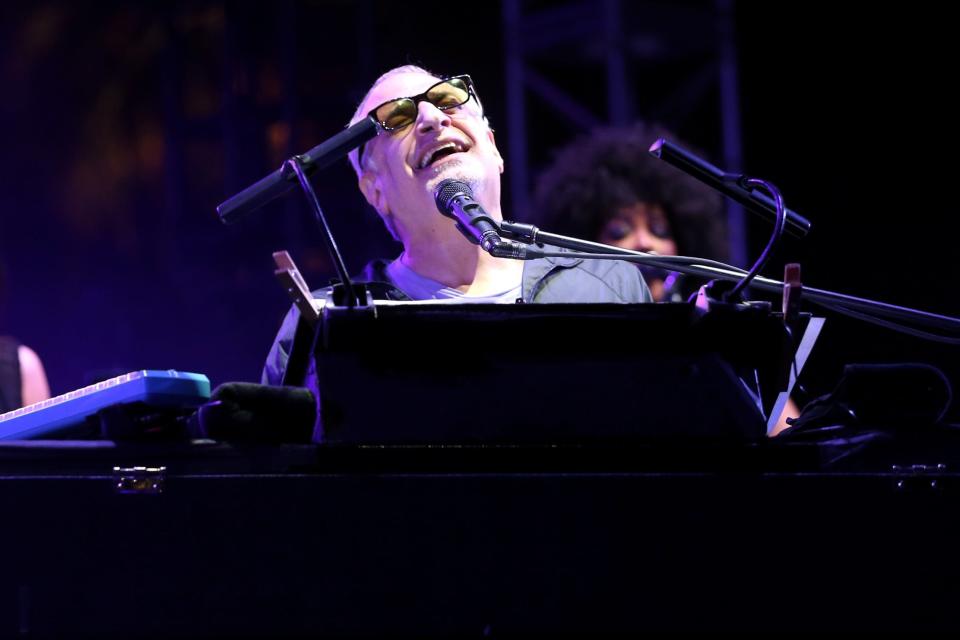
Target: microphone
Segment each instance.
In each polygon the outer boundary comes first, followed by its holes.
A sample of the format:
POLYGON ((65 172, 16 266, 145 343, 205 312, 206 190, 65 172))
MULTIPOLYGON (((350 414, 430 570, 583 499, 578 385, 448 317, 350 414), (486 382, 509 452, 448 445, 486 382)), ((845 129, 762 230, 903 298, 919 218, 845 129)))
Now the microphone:
MULTIPOLYGON (((677 145, 660 137, 649 149, 650 154, 670 164, 739 203, 755 213, 770 220, 776 219, 776 206, 773 200, 746 184, 746 177, 738 174, 729 174, 677 145)), ((785 230, 795 236, 802 238, 811 230, 811 223, 806 218, 787 208, 784 213, 786 218, 785 230)))
POLYGON ((482 205, 475 200, 470 186, 455 179, 444 179, 436 188, 434 192, 435 202, 440 213, 457 221, 457 227, 470 241, 480 245, 485 251, 490 252, 502 242, 495 220, 483 209, 482 205))
MULTIPOLYGON (((296 174, 285 165, 217 206, 218 215, 223 223, 231 224, 241 217, 257 209, 294 188, 297 182, 296 174)), ((366 117, 298 157, 307 176, 345 156, 351 151, 375 137, 379 132, 379 124, 371 117, 366 117)))

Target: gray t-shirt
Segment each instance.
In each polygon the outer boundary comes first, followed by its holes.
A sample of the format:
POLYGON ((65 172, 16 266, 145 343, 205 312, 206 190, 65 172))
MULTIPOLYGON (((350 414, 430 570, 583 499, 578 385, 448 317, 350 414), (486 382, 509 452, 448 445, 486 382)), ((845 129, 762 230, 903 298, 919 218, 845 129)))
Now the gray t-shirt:
POLYGON ((502 303, 511 304, 521 297, 521 279, 518 275, 515 285, 503 291, 483 296, 471 296, 416 273, 397 259, 390 263, 386 268, 386 273, 394 285, 414 300, 434 300, 440 302, 473 303, 502 303))

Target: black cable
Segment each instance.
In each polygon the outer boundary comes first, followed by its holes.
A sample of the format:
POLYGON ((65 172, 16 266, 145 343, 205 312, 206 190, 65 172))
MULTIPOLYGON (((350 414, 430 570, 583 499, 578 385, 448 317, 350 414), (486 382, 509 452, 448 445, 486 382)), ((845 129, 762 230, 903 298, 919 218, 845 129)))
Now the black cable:
MULTIPOLYGON (((952 345, 960 345, 960 337, 951 337, 929 332, 886 320, 879 317, 853 310, 841 304, 827 302, 810 298, 803 298, 831 311, 867 322, 898 332, 919 338, 952 345)), ((739 274, 748 273, 743 270, 717 261, 680 256, 649 256, 656 259, 643 263, 668 268, 672 264, 687 266, 702 267, 725 270, 739 274)), ((630 255, 585 253, 573 251, 563 252, 543 252, 542 257, 576 257, 585 259, 608 260, 623 260, 635 262, 630 255)))
POLYGON ((742 181, 745 186, 763 188, 773 197, 776 209, 776 219, 773 232, 767 245, 761 255, 744 278, 737 283, 734 288, 722 296, 725 302, 735 301, 766 264, 780 242, 784 233, 786 221, 785 209, 782 196, 778 189, 771 183, 764 180, 752 178, 746 178, 742 181))
POLYGON ((886 320, 876 316, 856 311, 842 305, 813 300, 811 302, 838 313, 898 332, 919 338, 941 343, 953 345, 960 345, 960 337, 951 337, 929 332, 886 320))

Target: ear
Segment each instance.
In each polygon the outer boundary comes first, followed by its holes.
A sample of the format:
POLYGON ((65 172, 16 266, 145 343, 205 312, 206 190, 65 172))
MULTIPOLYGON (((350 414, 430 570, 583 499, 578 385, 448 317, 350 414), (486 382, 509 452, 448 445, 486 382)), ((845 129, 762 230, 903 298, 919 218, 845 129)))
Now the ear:
POLYGON ((488 127, 487 136, 492 145, 495 154, 498 160, 499 173, 502 174, 504 173, 504 162, 502 157, 497 147, 495 140, 494 133, 492 129, 488 127))
POLYGON ((368 203, 383 217, 389 215, 389 208, 386 199, 380 186, 378 176, 373 172, 365 169, 357 181, 360 189, 368 203))

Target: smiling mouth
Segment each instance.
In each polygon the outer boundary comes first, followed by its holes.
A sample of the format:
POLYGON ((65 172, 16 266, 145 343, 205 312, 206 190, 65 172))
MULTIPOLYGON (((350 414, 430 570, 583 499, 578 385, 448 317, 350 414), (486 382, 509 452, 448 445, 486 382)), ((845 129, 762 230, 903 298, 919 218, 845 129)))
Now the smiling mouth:
POLYGON ((438 163, 445 158, 466 151, 466 149, 459 143, 455 142, 451 142, 443 145, 425 155, 418 164, 417 171, 424 170, 438 163))

